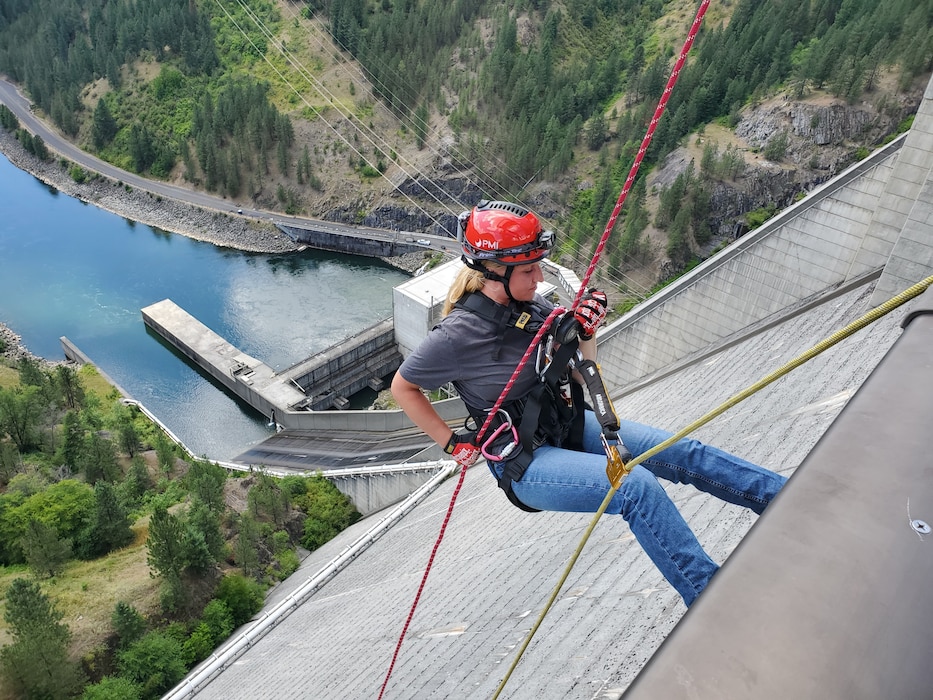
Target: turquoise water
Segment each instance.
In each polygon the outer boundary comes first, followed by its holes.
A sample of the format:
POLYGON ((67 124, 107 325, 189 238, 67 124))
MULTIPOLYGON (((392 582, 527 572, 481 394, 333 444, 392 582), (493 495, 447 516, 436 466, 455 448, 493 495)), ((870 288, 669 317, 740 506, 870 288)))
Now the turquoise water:
POLYGON ((243 351, 280 370, 391 315, 392 288, 408 276, 374 259, 310 251, 280 255, 254 254, 225 249, 138 224, 56 192, 0 156, 0 320, 19 334, 32 353, 51 359, 63 359, 60 337, 65 335, 116 382, 165 422, 195 453, 215 459, 229 459, 270 434, 265 419, 227 395, 170 350, 144 327, 139 309, 167 297, 243 351))

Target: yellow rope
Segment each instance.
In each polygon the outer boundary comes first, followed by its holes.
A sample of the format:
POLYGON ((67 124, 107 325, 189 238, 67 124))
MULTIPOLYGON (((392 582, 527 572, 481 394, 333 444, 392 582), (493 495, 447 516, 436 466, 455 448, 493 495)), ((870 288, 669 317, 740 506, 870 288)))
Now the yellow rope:
MULTIPOLYGON (((925 291, 933 282, 933 275, 902 292, 831 335, 810 349, 766 376, 687 426, 663 442, 632 459, 626 466, 626 472, 672 445, 739 403, 796 368, 925 291)), ((612 486, 591 521, 540 615, 526 637, 514 660, 493 696, 493 700, 498 698, 521 658, 557 597, 596 525, 622 483, 617 486, 612 486)))

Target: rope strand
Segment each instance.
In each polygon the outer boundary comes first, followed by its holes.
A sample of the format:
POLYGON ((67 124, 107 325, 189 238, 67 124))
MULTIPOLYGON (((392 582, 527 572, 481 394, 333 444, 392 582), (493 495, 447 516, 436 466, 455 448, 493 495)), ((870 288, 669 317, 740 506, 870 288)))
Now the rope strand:
MULTIPOLYGON (((703 0, 698 10, 683 47, 660 99, 632 166, 576 295, 571 308, 576 308, 587 288, 590 279, 601 256, 627 195, 631 188, 659 121, 665 110, 668 101, 711 0, 703 0)), ((404 639, 423 591, 435 557, 443 538, 456 501, 465 479, 466 468, 462 468, 460 476, 451 498, 444 521, 434 545, 426 568, 397 644, 387 673, 377 699, 382 699, 399 654, 404 639)), ((565 311, 562 307, 556 307, 547 318, 529 345, 502 391, 494 406, 477 434, 478 441, 482 438, 528 360, 556 316, 565 311)), ((608 502, 601 507, 604 511, 608 502)), ((507 675, 500 688, 504 686, 507 675)))

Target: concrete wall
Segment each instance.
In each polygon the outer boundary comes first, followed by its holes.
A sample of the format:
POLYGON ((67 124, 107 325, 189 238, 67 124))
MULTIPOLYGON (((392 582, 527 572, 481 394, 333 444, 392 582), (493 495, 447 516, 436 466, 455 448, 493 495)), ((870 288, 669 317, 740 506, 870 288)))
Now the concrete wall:
POLYGON ((867 240, 869 228, 891 176, 904 140, 902 136, 739 240, 639 306, 599 334, 600 364, 607 383, 614 391, 682 359, 738 331, 827 290, 881 268, 887 259, 883 248, 893 246, 895 233, 878 231, 872 241, 867 240))
MULTIPOLYGON (((421 342, 442 317, 442 312, 448 291, 463 264, 459 259, 448 262, 396 286, 393 291, 393 314, 396 342, 403 357, 407 357, 421 342)), ((539 284, 537 292, 548 298, 559 286, 565 298, 573 298, 580 286, 580 279, 573 271, 545 258, 543 262, 547 273, 545 281, 539 284)))
POLYGON ((392 257, 414 252, 425 251, 424 247, 411 243, 396 241, 386 241, 370 238, 353 236, 322 231, 295 227, 277 223, 276 226, 292 239, 297 242, 304 243, 314 248, 333 252, 353 254, 375 257, 392 257))
MULTIPOLYGON (((207 361, 201 353, 173 333, 143 308, 143 321, 206 374, 210 376, 233 394, 247 403, 264 416, 271 416, 273 411, 276 407, 254 389, 249 379, 243 376, 226 372, 207 361)), ((231 349, 236 350, 233 346, 226 343, 231 349)), ((249 357, 242 353, 238 354, 243 357, 249 357)), ((180 310, 187 316, 187 312, 180 310)))
POLYGON ((371 385, 374 380, 381 380, 396 370, 401 362, 401 356, 396 348, 392 319, 387 319, 373 326, 351 339, 328 349, 309 358, 281 373, 288 376, 312 398, 311 409, 324 410, 331 408, 337 398, 349 396, 371 385))
POLYGON ((933 80, 930 81, 898 159, 896 170, 889 181, 870 226, 866 242, 874 248, 890 249, 890 259, 877 285, 871 303, 877 306, 928 275, 933 267, 933 247, 931 243, 930 228, 933 223, 933 80), (894 237, 893 250, 887 243, 894 237))
MULTIPOLYGON (((288 428, 313 431, 338 431, 393 432, 412 427, 412 423, 401 410, 348 410, 344 411, 288 412, 287 422, 288 428)), ((434 407, 445 421, 455 421, 464 419, 468 413, 459 397, 435 403, 434 407)))
POLYGON ((395 330, 395 340, 403 357, 407 356, 421 341, 440 319, 447 293, 462 265, 458 259, 437 266, 398 285, 393 290, 393 319, 395 330))
POLYGON ((432 471, 421 470, 404 473, 390 472, 356 476, 336 476, 322 471, 323 476, 333 483, 340 491, 350 499, 356 509, 365 516, 384 509, 406 498, 436 474, 436 469, 432 471))

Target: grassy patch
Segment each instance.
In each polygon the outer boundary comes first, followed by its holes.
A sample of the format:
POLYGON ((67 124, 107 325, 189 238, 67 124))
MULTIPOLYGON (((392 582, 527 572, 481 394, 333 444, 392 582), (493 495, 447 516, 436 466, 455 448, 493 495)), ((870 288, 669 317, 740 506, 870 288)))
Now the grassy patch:
MULTIPOLYGON (((136 537, 133 543, 124 549, 92 561, 72 561, 60 576, 40 582, 43 592, 47 594, 64 615, 63 620, 72 631, 71 657, 76 660, 104 642, 111 632, 111 615, 118 600, 130 603, 144 616, 157 613, 159 609, 158 589, 160 580, 151 577, 147 561, 147 549, 145 545, 148 529, 141 521, 133 527, 136 537)), ((26 567, 0 567, 0 592, 4 593, 14 579, 23 577, 30 578, 31 574, 26 567)), ((0 609, 0 645, 12 642, 0 609)))
POLYGON ((0 363, 0 388, 8 389, 18 385, 19 383, 19 374, 17 370, 4 364, 0 363))
POLYGON ((117 389, 106 380, 99 372, 95 366, 86 364, 79 369, 78 373, 85 391, 93 394, 97 396, 103 401, 107 401, 115 399, 118 395, 117 389))

